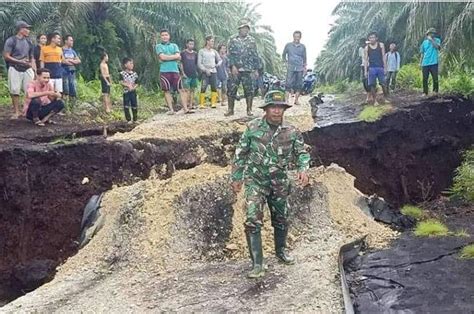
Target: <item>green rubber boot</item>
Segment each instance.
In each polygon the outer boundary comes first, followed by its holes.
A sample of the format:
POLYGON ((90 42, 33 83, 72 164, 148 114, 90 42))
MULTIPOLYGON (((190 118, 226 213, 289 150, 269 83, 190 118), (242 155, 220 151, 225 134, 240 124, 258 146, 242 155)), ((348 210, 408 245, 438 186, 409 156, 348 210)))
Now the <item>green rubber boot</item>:
POLYGON ((265 271, 263 265, 263 259, 262 244, 261 235, 260 231, 256 232, 246 232, 246 236, 250 254, 252 261, 253 266, 251 271, 247 275, 248 278, 260 278, 265 275, 265 271))
POLYGON ((251 117, 253 116, 252 109, 253 100, 253 96, 249 96, 247 97, 246 98, 247 112, 247 116, 251 117))
POLYGON ((294 264, 295 263, 295 259, 286 252, 286 242, 288 231, 287 227, 283 230, 278 228, 274 228, 274 237, 275 249, 276 255, 279 260, 285 264, 290 265, 294 264))
POLYGON ((234 115, 234 109, 235 103, 235 99, 231 97, 229 97, 228 100, 228 111, 223 115, 226 116, 230 116, 234 115))

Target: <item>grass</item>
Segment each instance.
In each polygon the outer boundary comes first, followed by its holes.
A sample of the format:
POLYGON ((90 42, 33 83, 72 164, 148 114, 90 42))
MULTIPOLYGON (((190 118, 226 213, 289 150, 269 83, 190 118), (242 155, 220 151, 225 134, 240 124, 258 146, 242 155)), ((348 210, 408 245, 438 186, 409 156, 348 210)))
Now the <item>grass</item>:
POLYGON ((452 196, 457 197, 469 202, 474 202, 474 148, 464 152, 464 156, 462 164, 456 169, 455 174, 453 181, 453 185, 449 192, 452 196))
POLYGON ((471 244, 466 246, 461 250, 461 252, 459 256, 461 259, 474 259, 474 244, 471 244))
POLYGON ((362 93, 363 91, 361 82, 356 80, 351 82, 347 79, 343 80, 340 80, 336 82, 331 84, 327 84, 319 85, 315 88, 317 92, 321 92, 325 94, 343 94, 350 93, 348 94, 355 93, 362 93))
POLYGON ((417 220, 419 220, 423 218, 424 217, 424 213, 422 209, 416 206, 410 205, 404 205, 400 210, 403 215, 411 217, 417 220))
POLYGON ((383 116, 389 112, 390 112, 392 107, 389 105, 384 105, 374 106, 368 105, 370 106, 365 106, 363 110, 360 113, 358 117, 361 120, 367 122, 373 122, 378 120, 383 116))
POLYGON ((454 236, 459 237, 470 237, 470 235, 466 229, 461 229, 453 233, 454 236))
POLYGON ((447 236, 449 232, 448 228, 442 223, 439 221, 434 219, 430 219, 428 220, 419 222, 415 228, 414 232, 416 236, 426 236, 430 237, 441 236, 447 236))

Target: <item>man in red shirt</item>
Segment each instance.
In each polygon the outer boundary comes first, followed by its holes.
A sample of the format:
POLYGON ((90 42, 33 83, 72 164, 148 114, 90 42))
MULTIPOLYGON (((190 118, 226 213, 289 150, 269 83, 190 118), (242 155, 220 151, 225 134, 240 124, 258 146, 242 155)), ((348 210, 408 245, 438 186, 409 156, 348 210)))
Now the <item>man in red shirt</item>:
POLYGON ((49 119, 64 108, 64 104, 61 99, 61 95, 59 92, 55 92, 53 86, 49 83, 50 79, 50 70, 42 68, 37 71, 37 78, 29 83, 27 89, 23 112, 27 119, 31 120, 38 126, 45 126, 45 123, 54 123, 49 119))

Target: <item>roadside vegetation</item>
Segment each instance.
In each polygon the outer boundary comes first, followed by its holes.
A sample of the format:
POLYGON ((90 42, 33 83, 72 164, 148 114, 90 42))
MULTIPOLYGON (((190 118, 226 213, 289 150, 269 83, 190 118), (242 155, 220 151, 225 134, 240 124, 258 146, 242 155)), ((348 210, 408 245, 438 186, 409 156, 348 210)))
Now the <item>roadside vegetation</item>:
POLYGON ((472 149, 465 151, 463 156, 464 156, 462 164, 456 169, 452 187, 449 192, 452 197, 456 197, 464 200, 468 202, 474 202, 474 147, 472 149))
POLYGON ((474 244, 471 244, 466 246, 462 249, 459 257, 462 259, 474 259, 474 244))
POLYGON ((415 228, 414 232, 416 236, 426 236, 430 237, 443 236, 447 236, 449 231, 447 226, 441 222, 437 220, 433 219, 427 219, 429 220, 422 221, 417 224, 415 228))
POLYGON ((420 207, 411 205, 404 205, 400 210, 403 215, 411 217, 417 220, 419 220, 426 216, 425 215, 423 211, 420 207))

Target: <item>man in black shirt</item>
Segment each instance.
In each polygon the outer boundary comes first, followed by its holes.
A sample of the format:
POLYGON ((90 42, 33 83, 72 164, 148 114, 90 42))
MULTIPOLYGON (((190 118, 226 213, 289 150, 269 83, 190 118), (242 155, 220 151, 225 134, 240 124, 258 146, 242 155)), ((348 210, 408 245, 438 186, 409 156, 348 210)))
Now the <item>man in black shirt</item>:
MULTIPOLYGON (((368 83, 370 90, 369 104, 374 104, 376 100, 376 84, 378 79, 379 86, 380 84, 381 86, 385 97, 388 93, 385 82, 385 72, 387 68, 386 64, 385 55, 385 49, 384 44, 379 42, 376 32, 371 32, 368 36, 369 44, 365 48, 364 52, 365 56, 364 61, 365 61, 364 68, 365 75, 368 79, 368 83)), ((384 98, 381 102, 385 102, 384 98)))
POLYGON ((181 73, 183 77, 183 87, 185 91, 187 104, 191 106, 192 109, 196 109, 195 108, 194 92, 197 87, 197 80, 198 76, 197 69, 197 54, 194 50, 195 43, 193 39, 188 39, 186 43, 186 49, 181 52, 181 60, 180 67, 181 73))

